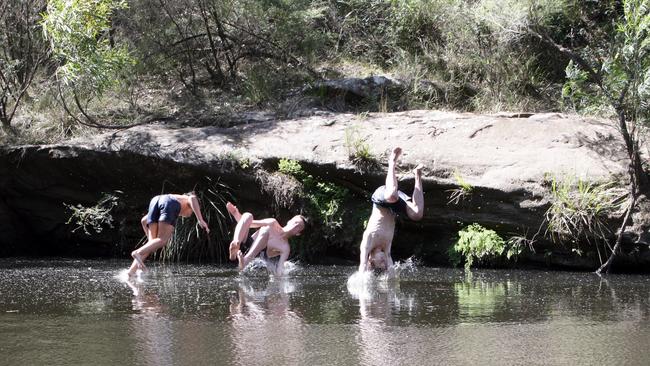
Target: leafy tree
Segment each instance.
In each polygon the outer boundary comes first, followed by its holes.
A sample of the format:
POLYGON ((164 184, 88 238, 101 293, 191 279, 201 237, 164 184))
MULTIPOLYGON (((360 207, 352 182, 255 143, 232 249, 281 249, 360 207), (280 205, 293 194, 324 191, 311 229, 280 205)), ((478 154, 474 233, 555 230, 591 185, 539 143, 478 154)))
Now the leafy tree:
POLYGON ((619 251, 624 231, 628 224, 640 193, 648 190, 648 180, 643 168, 639 152, 639 141, 642 127, 647 124, 650 116, 650 106, 647 101, 650 94, 650 0, 625 0, 623 4, 622 15, 616 19, 614 33, 606 47, 591 47, 588 42, 584 47, 565 46, 557 42, 544 30, 533 27, 529 28, 529 32, 571 60, 566 70, 567 80, 563 90, 563 95, 584 104, 610 107, 615 113, 616 124, 623 138, 630 163, 629 168, 630 185, 629 190, 629 205, 620 227, 616 242, 608 259, 597 271, 599 273, 608 271, 612 261, 619 251))
POLYGON ((122 128, 126 126, 109 126, 100 124, 87 113, 85 105, 93 99, 101 97, 105 91, 123 81, 125 72, 134 61, 125 45, 117 45, 112 35, 112 18, 115 11, 127 8, 127 0, 49 0, 47 6, 47 10, 43 17, 43 27, 46 38, 50 41, 51 49, 59 64, 56 73, 57 81, 71 92, 75 105, 85 118, 85 122, 77 118, 68 107, 64 93, 60 89, 60 97, 66 111, 79 123, 93 127, 111 128, 112 127, 122 128), (84 103, 81 96, 85 99, 84 103))
POLYGON ((253 102, 274 97, 278 90, 292 80, 292 75, 304 72, 315 74, 309 67, 309 59, 313 57, 314 49, 325 48, 322 33, 313 25, 323 17, 323 7, 308 1, 206 0, 131 0, 133 13, 119 25, 124 28, 124 33, 141 53, 146 72, 153 76, 162 75, 176 77, 188 91, 198 95, 201 87, 211 87, 218 90, 232 90, 236 93, 253 94, 253 102))
POLYGON ((13 118, 28 89, 32 83, 37 72, 41 66, 48 58, 48 53, 44 43, 38 26, 39 14, 44 6, 44 0, 22 0, 18 1, 0 0, 0 122, 5 130, 9 129, 13 118))

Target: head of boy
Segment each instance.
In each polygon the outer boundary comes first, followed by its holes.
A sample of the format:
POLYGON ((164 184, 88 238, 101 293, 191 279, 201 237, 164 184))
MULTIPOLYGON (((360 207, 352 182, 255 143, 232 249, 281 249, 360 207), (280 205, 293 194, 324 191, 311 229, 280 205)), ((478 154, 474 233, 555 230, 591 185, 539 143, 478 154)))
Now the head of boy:
POLYGON ((304 216, 300 215, 296 215, 289 220, 286 225, 286 232, 293 236, 295 236, 300 235, 305 228, 307 224, 307 220, 304 216))
POLYGON ((376 269, 384 270, 387 268, 386 259, 385 253, 381 250, 373 250, 370 257, 370 262, 373 268, 376 269))

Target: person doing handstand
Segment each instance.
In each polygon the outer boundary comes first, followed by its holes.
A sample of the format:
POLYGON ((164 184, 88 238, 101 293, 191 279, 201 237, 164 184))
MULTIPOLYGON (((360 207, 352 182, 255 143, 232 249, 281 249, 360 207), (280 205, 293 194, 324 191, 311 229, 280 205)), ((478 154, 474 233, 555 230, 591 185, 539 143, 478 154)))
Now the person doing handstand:
POLYGON ((143 246, 130 253, 134 260, 128 271, 129 276, 134 275, 138 268, 145 270, 144 260, 152 253, 166 245, 172 237, 176 221, 179 216, 184 217, 189 217, 193 213, 196 215, 199 225, 209 233, 208 225, 205 221, 201 213, 200 206, 196 196, 193 192, 185 194, 166 194, 153 197, 150 202, 148 212, 141 220, 141 224, 148 240, 143 246))
POLYGON ((397 178, 395 172, 395 164, 402 152, 401 147, 394 147, 388 161, 388 170, 385 185, 376 189, 372 196, 373 209, 363 236, 360 248, 360 259, 359 272, 370 270, 374 268, 387 270, 391 274, 393 264, 391 253, 391 247, 394 234, 396 214, 414 221, 418 221, 422 219, 424 211, 424 202, 421 177, 422 164, 420 164, 413 170, 415 177, 415 184, 412 198, 398 190, 397 178))
POLYGON ((285 262, 288 258, 290 253, 290 247, 288 239, 301 233, 305 226, 307 220, 301 215, 297 215, 290 219, 283 228, 275 218, 267 218, 259 220, 254 219, 253 215, 248 212, 241 214, 238 208, 229 201, 226 205, 227 210, 237 222, 232 242, 229 247, 229 256, 231 261, 237 260, 240 272, 259 254, 264 250, 267 258, 280 257, 277 264, 276 275, 282 276, 285 262), (260 228, 255 233, 249 236, 249 230, 252 228, 260 228), (242 252, 242 246, 249 246, 245 256, 242 252))

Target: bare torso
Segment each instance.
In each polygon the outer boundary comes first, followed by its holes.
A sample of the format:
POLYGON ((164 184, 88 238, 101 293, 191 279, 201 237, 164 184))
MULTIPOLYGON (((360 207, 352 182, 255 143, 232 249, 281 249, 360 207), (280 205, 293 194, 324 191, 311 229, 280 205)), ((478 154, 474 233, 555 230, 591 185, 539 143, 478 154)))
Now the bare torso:
POLYGON ((281 226, 277 222, 269 227, 269 236, 266 248, 267 257, 269 258, 278 256, 286 252, 287 256, 289 255, 290 249, 289 243, 285 236, 281 226))
POLYGON ((367 240, 369 247, 366 248, 368 253, 376 249, 386 250, 392 241, 394 233, 395 223, 395 216, 389 209, 377 207, 376 205, 373 205, 373 209, 366 228, 364 235, 372 238, 372 240, 367 240))

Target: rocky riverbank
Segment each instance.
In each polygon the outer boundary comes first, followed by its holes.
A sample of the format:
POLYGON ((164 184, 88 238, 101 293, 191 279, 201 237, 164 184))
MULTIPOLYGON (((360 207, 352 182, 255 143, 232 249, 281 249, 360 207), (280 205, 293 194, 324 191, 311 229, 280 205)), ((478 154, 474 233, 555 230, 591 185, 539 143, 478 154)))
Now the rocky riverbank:
MULTIPOLYGON (((356 114, 316 111, 311 116, 280 120, 261 114, 252 114, 234 121, 229 127, 184 127, 177 124, 148 125, 58 145, 3 147, 0 153, 0 255, 44 255, 125 256, 142 235, 138 222, 150 197, 161 192, 178 192, 205 189, 218 181, 226 199, 234 198, 242 208, 263 215, 278 215, 283 218, 305 207, 297 200, 279 200, 277 195, 287 190, 281 186, 269 189, 270 180, 263 178, 276 173, 280 159, 294 159, 309 174, 320 182, 331 183, 346 190, 344 224, 327 239, 307 235, 300 243, 312 247, 301 252, 310 262, 356 260, 363 219, 357 214, 370 206, 368 199, 373 190, 384 181, 385 153, 394 145, 402 146, 404 154, 400 161, 400 188, 409 194, 412 189, 411 168, 420 163, 424 164, 425 217, 420 223, 399 223, 394 246, 395 256, 403 258, 414 254, 428 264, 445 264, 447 250, 459 228, 474 222, 495 230, 506 238, 513 235, 529 236, 538 231, 550 199, 549 180, 576 177, 594 182, 614 179, 624 186, 627 163, 622 143, 615 128, 602 120, 556 114, 515 114, 483 115, 434 111, 356 114), (113 226, 89 236, 66 223, 70 217, 69 205, 93 206, 106 192, 114 192, 119 202, 112 214, 113 226), (450 195, 464 185, 472 190, 456 202, 450 202, 450 195), (364 148, 366 165, 354 159, 360 146, 364 148)), ((577 255, 569 249, 540 239, 532 252, 525 252, 517 265, 556 266, 577 269, 593 269, 599 260, 593 255, 577 255)), ((650 258, 645 242, 647 213, 643 209, 635 215, 635 225, 628 234, 626 265, 644 267, 650 258)), ((318 220, 314 220, 312 233, 321 233, 318 220)), ((225 249, 225 238, 214 242, 225 249)))

